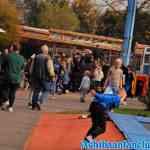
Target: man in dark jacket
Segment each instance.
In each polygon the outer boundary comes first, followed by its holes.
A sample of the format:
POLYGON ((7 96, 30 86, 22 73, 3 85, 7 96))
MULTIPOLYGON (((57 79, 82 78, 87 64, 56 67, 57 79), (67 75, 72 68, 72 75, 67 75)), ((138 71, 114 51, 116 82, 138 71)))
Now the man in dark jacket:
POLYGON ((53 63, 51 58, 48 54, 49 50, 47 45, 44 45, 41 47, 42 53, 36 56, 34 62, 31 75, 32 77, 31 76, 33 83, 33 89, 32 106, 32 110, 38 109, 36 110, 41 110, 40 104, 43 103, 43 100, 47 100, 50 90, 50 85, 52 78, 53 80, 54 74, 54 68, 53 63), (39 96, 41 92, 42 94, 43 95, 39 96))

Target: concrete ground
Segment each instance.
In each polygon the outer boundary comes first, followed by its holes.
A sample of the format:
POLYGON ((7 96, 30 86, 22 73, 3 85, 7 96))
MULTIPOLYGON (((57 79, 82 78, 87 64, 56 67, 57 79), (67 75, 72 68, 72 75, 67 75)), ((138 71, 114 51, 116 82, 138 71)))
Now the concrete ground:
MULTIPOLYGON (((64 95, 60 95, 56 96, 56 99, 52 99, 50 96, 49 99, 43 106, 43 110, 40 112, 33 111, 29 109, 28 110, 27 103, 28 101, 26 97, 27 93, 24 91, 19 91, 17 94, 17 98, 16 100, 14 112, 12 113, 0 111, 0 119, 1 117, 0 126, 0 150, 23 150, 23 147, 28 136, 31 132, 33 125, 34 127, 37 121, 38 121, 40 117, 43 112, 72 112, 70 113, 77 112, 84 112, 88 110, 89 102, 90 104, 90 100, 88 97, 86 103, 80 103, 79 100, 79 94, 77 93, 72 93, 64 95)), ((129 101, 129 105, 137 108, 137 107, 141 109, 144 108, 144 105, 135 100, 133 101, 129 101)))
POLYGON ((140 101, 136 98, 128 98, 127 102, 127 106, 120 106, 123 108, 136 109, 146 109, 146 107, 144 103, 138 102, 140 101))
POLYGON ((28 99, 27 101, 26 96, 28 94, 23 91, 19 91, 17 94, 17 97, 13 113, 5 112, 4 112, 0 110, 0 119, 1 117, 0 126, 0 150, 23 150, 23 147, 28 135, 30 134, 33 126, 35 126, 36 122, 38 121, 40 117, 43 112, 83 112, 88 110, 88 108, 89 102, 84 103, 80 103, 79 100, 79 94, 70 94, 57 96, 56 99, 49 98, 48 102, 45 103, 41 112, 29 110, 27 106, 28 99))

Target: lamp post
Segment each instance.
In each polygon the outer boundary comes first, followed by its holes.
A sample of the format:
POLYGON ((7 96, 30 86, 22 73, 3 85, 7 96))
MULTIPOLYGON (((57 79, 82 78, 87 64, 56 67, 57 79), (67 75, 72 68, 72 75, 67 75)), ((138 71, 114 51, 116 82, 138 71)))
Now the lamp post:
POLYGON ((137 5, 137 0, 128 0, 128 12, 126 22, 124 36, 124 40, 122 48, 123 48, 122 54, 123 58, 123 62, 125 66, 128 66, 130 61, 131 51, 133 39, 134 28, 135 22, 136 11, 137 5))

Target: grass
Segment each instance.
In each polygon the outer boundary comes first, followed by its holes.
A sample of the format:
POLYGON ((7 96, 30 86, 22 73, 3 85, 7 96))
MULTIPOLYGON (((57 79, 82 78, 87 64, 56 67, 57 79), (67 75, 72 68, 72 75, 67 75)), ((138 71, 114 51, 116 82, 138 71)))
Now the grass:
POLYGON ((122 114, 135 115, 139 116, 150 117, 150 111, 138 109, 131 109, 127 108, 124 108, 120 109, 115 109, 115 111, 114 112, 122 114))
POLYGON ((81 111, 65 111, 61 112, 58 112, 58 114, 87 114, 89 112, 81 111))
MULTIPOLYGON (((116 113, 123 114, 132 115, 139 116, 150 117, 150 111, 140 109, 136 109, 122 108, 118 108, 113 111, 116 113)), ((64 114, 85 114, 88 112, 80 111, 66 111, 62 112, 58 112, 59 115, 59 113, 64 114)))

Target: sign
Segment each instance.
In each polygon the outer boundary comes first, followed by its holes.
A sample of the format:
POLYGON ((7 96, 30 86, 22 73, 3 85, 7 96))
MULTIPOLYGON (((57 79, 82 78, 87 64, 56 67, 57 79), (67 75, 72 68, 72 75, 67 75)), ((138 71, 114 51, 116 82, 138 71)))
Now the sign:
POLYGON ((145 74, 150 75, 150 47, 146 47, 148 48, 145 48, 144 53, 142 64, 141 72, 145 74))

